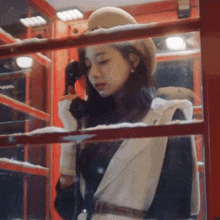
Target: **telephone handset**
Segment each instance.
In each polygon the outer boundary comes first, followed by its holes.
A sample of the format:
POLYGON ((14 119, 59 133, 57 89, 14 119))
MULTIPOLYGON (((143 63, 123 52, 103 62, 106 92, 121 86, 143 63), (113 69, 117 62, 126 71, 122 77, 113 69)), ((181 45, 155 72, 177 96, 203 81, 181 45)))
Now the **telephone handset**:
MULTIPOLYGON (((67 94, 70 92, 71 94, 75 94, 75 82, 81 77, 79 74, 79 62, 74 60, 71 60, 67 65, 65 69, 65 94, 67 94), (71 89, 69 92, 69 88, 71 88, 71 89)), ((87 112, 88 106, 86 101, 79 98, 73 100, 70 106, 70 111, 73 116, 78 120, 80 119, 87 114, 87 112)))

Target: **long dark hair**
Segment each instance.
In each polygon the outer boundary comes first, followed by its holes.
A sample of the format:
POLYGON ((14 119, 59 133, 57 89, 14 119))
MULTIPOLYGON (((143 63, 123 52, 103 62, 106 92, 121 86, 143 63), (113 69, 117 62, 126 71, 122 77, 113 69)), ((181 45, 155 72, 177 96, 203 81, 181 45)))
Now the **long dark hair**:
POLYGON ((86 82, 87 88, 86 88, 88 99, 87 98, 89 108, 88 115, 85 123, 86 127, 95 126, 99 124, 109 124, 121 122, 132 122, 139 121, 144 113, 145 114, 149 110, 151 103, 156 91, 156 86, 151 73, 149 71, 147 58, 129 42, 119 43, 111 44, 112 47, 119 51, 122 56, 130 63, 129 54, 133 53, 139 57, 140 61, 138 65, 135 69, 135 72, 130 74, 130 75, 121 92, 120 101, 120 105, 117 105, 114 98, 112 96, 104 98, 100 97, 98 93, 93 87, 89 81, 86 74, 87 70, 85 63, 85 49, 79 49, 79 59, 80 63, 79 67, 79 71, 81 75, 86 75, 86 82))

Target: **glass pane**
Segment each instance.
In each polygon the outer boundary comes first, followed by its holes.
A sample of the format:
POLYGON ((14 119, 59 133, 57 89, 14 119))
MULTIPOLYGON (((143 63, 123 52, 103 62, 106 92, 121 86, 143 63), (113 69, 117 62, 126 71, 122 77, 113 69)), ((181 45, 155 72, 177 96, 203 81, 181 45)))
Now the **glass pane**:
POLYGON ((2 220, 15 219, 23 219, 23 175, 14 172, 2 170, 0 170, 0 186, 1 184, 0 191, 0 202, 1 206, 0 213, 0 217, 2 220))
MULTIPOLYGON (((6 134, 23 133, 29 131, 35 130, 46 126, 47 122, 19 111, 13 109, 5 105, 0 105, 2 110, 0 120, 0 129, 1 135, 6 134)), ((37 165, 46 166, 46 147, 45 145, 39 146, 35 146, 31 147, 27 146, 19 145, 19 147, 1 147, 0 150, 0 158, 7 158, 13 160, 23 161, 27 161, 33 164, 37 165)))
POLYGON ((46 182, 46 178, 41 176, 30 175, 26 176, 24 174, 7 170, 0 170, 0 205, 1 203, 0 218, 3 220, 7 220, 24 219, 24 198, 27 191, 27 202, 25 202, 25 206, 27 206, 27 213, 28 219, 45 219, 46 214, 45 213, 45 208, 46 188, 45 190, 46 182), (25 182, 26 177, 27 179, 27 186, 25 182))
POLYGON ((0 19, 1 23, 1 29, 9 34, 15 38, 18 38, 23 39, 32 36, 28 36, 26 35, 30 35, 30 31, 28 31, 28 27, 32 27, 36 22, 36 27, 39 28, 39 24, 38 19, 40 21, 37 16, 41 16, 41 20, 43 19, 46 21, 42 23, 41 27, 46 25, 45 24, 48 22, 43 14, 38 10, 33 7, 32 8, 27 0, 15 0, 13 1, 3 1, 0 3, 3 14, 2 12, 0 19), (31 21, 28 22, 29 26, 25 26, 27 22, 25 22, 21 19, 29 18, 31 17, 37 17, 37 21, 36 19, 34 19, 35 23, 31 21))
MULTIPOLYGON (((1 104, 0 107, 1 112, 0 117, 0 133, 1 135, 6 134, 18 133, 22 133, 34 130, 40 128, 45 127, 47 123, 46 120, 43 120, 39 118, 31 116, 32 115, 27 114, 28 110, 26 109, 25 109, 22 111, 16 110, 10 107, 5 104, 1 104)), ((31 110, 29 110, 30 112, 31 114, 31 110)))
POLYGON ((49 92, 50 72, 50 62, 49 58, 45 58, 42 54, 34 57, 24 56, 18 58, 24 61, 20 60, 18 64, 17 58, 12 58, 4 59, 0 60, 0 95, 2 94, 5 98, 9 97, 15 100, 26 104, 37 109, 45 112, 49 112, 49 100, 47 96, 49 92), (20 67, 17 65, 27 65, 28 60, 25 60, 30 58, 30 62, 33 62, 30 67, 20 67), (39 59, 43 59, 44 65, 43 65, 39 59))
POLYGON ((161 37, 153 38, 157 51, 157 67, 155 72, 153 76, 157 84, 158 91, 157 95, 162 98, 170 100, 177 99, 186 99, 192 102, 194 110, 194 119, 199 119, 200 121, 203 117, 202 102, 202 87, 201 63, 200 50, 200 42, 199 40, 200 36, 199 32, 193 32, 184 34, 172 35, 161 37))

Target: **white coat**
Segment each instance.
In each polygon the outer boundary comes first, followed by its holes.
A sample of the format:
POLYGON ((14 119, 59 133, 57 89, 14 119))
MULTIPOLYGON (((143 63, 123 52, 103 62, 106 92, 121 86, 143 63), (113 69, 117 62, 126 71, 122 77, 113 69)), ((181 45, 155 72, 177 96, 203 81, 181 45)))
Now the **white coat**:
MULTIPOLYGON (((151 205, 158 185, 167 146, 168 137, 159 137, 153 138, 132 139, 124 140, 120 147, 111 160, 103 177, 94 195, 96 200, 102 202, 107 202, 119 206, 145 211, 147 211, 151 205)), ((143 120, 147 125, 160 125, 170 123, 176 110, 179 109, 183 112, 186 119, 191 121, 193 110, 191 102, 184 100, 176 100, 166 101, 157 97, 152 103, 151 108, 143 120)), ((196 159, 196 152, 193 135, 191 138, 192 144, 193 166, 193 177, 191 203, 191 215, 198 215, 200 204, 198 169, 196 159)), ((91 220, 131 220, 134 218, 120 216, 111 214, 94 214, 91 220)), ((85 188, 83 178, 82 179, 81 187, 82 195, 84 195, 85 188)), ((79 220, 83 220, 86 218, 86 214, 80 214, 78 218, 79 220)))

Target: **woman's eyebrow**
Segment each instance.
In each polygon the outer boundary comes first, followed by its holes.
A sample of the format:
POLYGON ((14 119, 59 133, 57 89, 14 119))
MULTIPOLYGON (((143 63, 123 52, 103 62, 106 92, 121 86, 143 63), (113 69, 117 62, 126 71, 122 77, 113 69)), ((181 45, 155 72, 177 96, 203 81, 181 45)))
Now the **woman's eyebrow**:
POLYGON ((107 54, 107 52, 100 52, 96 54, 95 55, 96 58, 99 56, 107 54))
MULTIPOLYGON (((93 56, 97 59, 99 56, 107 54, 107 52, 99 52, 93 56)), ((89 61, 90 59, 88 57, 84 57, 86 58, 84 59, 89 61)))

